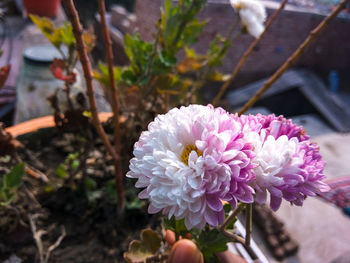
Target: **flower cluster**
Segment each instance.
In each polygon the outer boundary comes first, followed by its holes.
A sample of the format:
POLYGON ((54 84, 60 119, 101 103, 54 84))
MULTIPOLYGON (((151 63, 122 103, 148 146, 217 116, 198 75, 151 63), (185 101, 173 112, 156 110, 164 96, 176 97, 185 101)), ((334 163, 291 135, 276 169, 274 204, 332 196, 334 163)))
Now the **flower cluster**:
POLYGON ((200 229, 204 227, 206 223, 216 226, 224 221, 225 214, 223 208, 222 201, 228 202, 235 208, 238 201, 245 203, 257 202, 262 203, 266 202, 268 191, 270 195, 271 206, 275 211, 280 206, 282 198, 296 205, 301 205, 306 196, 312 196, 321 191, 327 191, 327 186, 321 181, 324 177, 323 170, 324 164, 316 146, 310 142, 303 129, 282 117, 257 115, 239 116, 230 114, 220 108, 214 108, 210 106, 191 105, 187 107, 174 108, 166 114, 158 116, 141 135, 134 148, 134 157, 130 162, 130 170, 126 176, 138 179, 135 186, 143 189, 138 197, 150 199, 149 213, 156 213, 161 211, 170 218, 174 215, 176 219, 184 218, 187 229, 196 227, 200 229))
POLYGON ((257 38, 261 35, 264 30, 264 24, 266 17, 266 12, 265 8, 262 3, 258 0, 230 0, 232 6, 238 13, 242 22, 242 24, 249 34, 257 38))

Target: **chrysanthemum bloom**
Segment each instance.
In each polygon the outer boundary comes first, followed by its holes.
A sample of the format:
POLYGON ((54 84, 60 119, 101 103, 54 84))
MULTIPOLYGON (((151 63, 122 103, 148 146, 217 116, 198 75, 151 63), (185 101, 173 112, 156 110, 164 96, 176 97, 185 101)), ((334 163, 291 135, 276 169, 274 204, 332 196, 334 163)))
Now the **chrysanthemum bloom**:
POLYGON ((187 107, 175 108, 164 115, 160 115, 148 126, 148 130, 143 132, 134 147, 134 157, 130 162, 130 170, 126 176, 138 179, 135 186, 139 188, 145 188, 138 196, 143 199, 148 198, 150 202, 148 213, 156 213, 161 211, 170 218, 174 215, 177 220, 185 218, 185 224, 188 229, 195 227, 202 229, 206 223, 215 226, 223 222, 225 216, 221 200, 229 202, 235 207, 238 200, 250 204, 253 200, 253 189, 247 184, 252 183, 254 179, 251 160, 254 156, 250 145, 243 140, 241 124, 221 108, 214 108, 210 106, 191 105, 187 107))
POLYGON ((257 38, 261 35, 264 30, 264 24, 266 17, 266 12, 265 8, 261 2, 257 0, 230 0, 231 4, 237 11, 242 21, 242 25, 245 27, 249 34, 257 38))
POLYGON ((254 145, 254 151, 256 156, 253 161, 256 166, 254 170, 256 178, 252 185, 256 192, 256 201, 259 203, 265 203, 267 198, 267 190, 270 194, 270 205, 272 209, 276 211, 281 205, 282 198, 300 207, 307 196, 314 196, 318 193, 328 191, 329 187, 321 181, 325 178, 323 171, 325 164, 320 155, 317 145, 311 142, 302 127, 296 125, 282 116, 277 117, 273 115, 266 116, 259 114, 255 116, 251 115, 247 116, 235 117, 242 122, 245 139, 254 145))

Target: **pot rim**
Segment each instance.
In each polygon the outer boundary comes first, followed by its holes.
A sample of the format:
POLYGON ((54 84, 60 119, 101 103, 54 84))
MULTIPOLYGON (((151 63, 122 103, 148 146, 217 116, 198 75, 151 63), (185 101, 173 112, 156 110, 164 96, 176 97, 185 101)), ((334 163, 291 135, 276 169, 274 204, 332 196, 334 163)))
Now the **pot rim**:
MULTIPOLYGON (((54 127, 55 125, 54 118, 53 114, 49 116, 39 117, 34 119, 19 123, 15 125, 5 128, 5 131, 9 132, 13 137, 16 137, 24 134, 33 132, 43 128, 47 128, 54 127)), ((109 118, 113 116, 113 112, 100 112, 99 114, 99 118, 101 122, 106 122, 109 118)))

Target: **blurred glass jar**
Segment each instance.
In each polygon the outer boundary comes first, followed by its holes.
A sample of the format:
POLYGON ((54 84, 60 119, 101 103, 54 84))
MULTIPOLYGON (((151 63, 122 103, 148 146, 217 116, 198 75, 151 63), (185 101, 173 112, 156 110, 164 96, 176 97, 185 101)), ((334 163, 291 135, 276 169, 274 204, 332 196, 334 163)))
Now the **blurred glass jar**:
MULTIPOLYGON (((64 90, 64 81, 55 78, 51 72, 49 67, 55 58, 61 58, 61 54, 51 45, 40 45, 27 48, 23 54, 23 66, 20 72, 17 84, 17 94, 16 109, 14 123, 16 124, 34 118, 53 114, 53 110, 47 99, 56 92, 59 100, 59 104, 62 110, 67 109, 67 101, 66 94, 64 90)), ((82 91, 81 84, 81 79, 79 73, 75 70, 76 76, 76 81, 72 87, 70 95, 73 101, 76 94, 82 91)))

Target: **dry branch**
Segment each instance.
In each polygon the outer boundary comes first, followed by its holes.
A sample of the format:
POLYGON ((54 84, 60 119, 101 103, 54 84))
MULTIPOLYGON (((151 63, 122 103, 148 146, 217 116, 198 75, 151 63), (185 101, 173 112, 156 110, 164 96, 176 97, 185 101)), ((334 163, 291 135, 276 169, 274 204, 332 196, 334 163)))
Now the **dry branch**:
POLYGON ((265 28, 261 35, 253 41, 249 47, 244 54, 243 54, 238 63, 234 69, 229 79, 227 79, 221 88, 219 92, 212 102, 213 106, 216 106, 227 89, 239 72, 244 65, 247 59, 253 51, 256 46, 258 45, 265 35, 265 34, 269 29, 271 25, 276 18, 283 9, 285 6, 288 0, 283 0, 278 10, 276 10, 274 14, 270 17, 266 23, 265 28))
MULTIPOLYGON (((100 122, 98 115, 97 106, 95 96, 93 81, 93 77, 91 65, 88 57, 86 47, 83 40, 82 35, 83 31, 80 23, 78 14, 74 4, 73 0, 64 0, 65 8, 66 6, 67 15, 72 25, 73 32, 76 40, 77 49, 84 73, 85 81, 86 79, 87 94, 89 101, 92 118, 93 123, 99 135, 103 141, 108 151, 114 160, 115 166, 117 169, 120 156, 116 152, 109 141, 107 136, 100 122)), ((118 200, 118 206, 121 210, 123 206, 123 200, 118 200)))
MULTIPOLYGON (((114 62, 113 64, 114 59, 112 46, 112 42, 110 36, 109 31, 106 20, 106 13, 105 0, 98 0, 100 18, 101 24, 101 28, 103 36, 106 49, 109 77, 111 91, 112 97, 112 107, 114 118, 114 142, 117 154, 120 156, 121 150, 121 140, 120 125, 119 118, 120 120, 119 107, 119 99, 118 97, 116 83, 114 79, 114 69, 113 71, 114 62)), ((123 183, 122 164, 120 158, 115 162, 115 168, 116 178, 115 178, 119 205, 122 207, 124 206, 124 194, 123 183)))
POLYGON ((331 20, 335 18, 340 11, 344 9, 346 5, 349 0, 343 0, 316 28, 312 31, 304 41, 279 69, 265 82, 263 86, 241 109, 238 114, 240 115, 247 111, 251 107, 255 104, 260 97, 264 94, 281 75, 294 63, 311 43, 317 38, 324 28, 329 24, 331 20))

